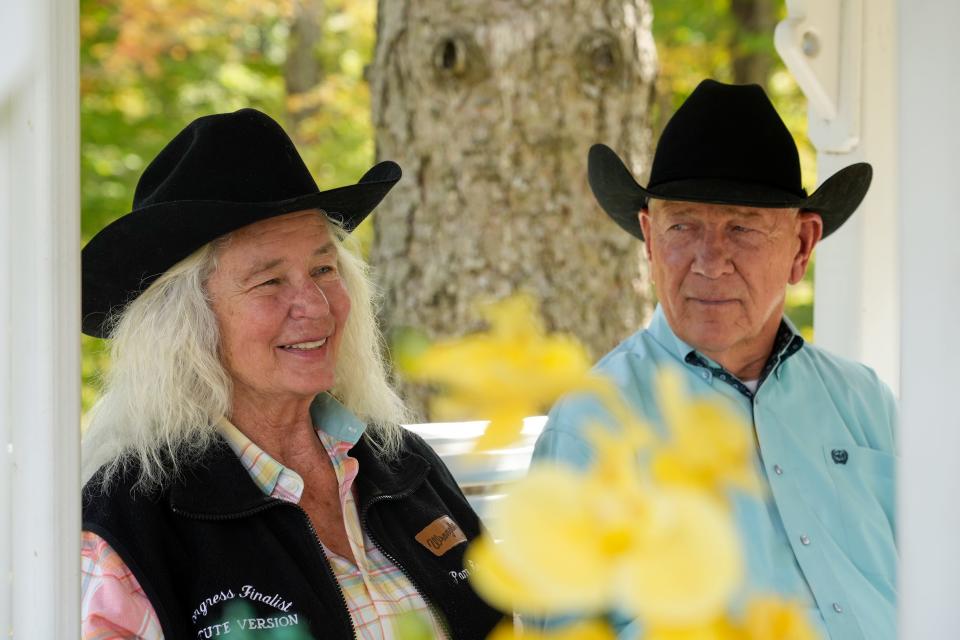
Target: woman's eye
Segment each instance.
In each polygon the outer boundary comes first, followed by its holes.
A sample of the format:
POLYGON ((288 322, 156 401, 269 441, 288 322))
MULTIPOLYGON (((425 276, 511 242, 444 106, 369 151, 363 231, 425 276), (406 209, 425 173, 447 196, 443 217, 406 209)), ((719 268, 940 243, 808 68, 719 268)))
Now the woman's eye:
POLYGON ((314 277, 317 277, 328 274, 333 273, 335 270, 333 266, 326 265, 321 267, 316 268, 313 272, 314 277))

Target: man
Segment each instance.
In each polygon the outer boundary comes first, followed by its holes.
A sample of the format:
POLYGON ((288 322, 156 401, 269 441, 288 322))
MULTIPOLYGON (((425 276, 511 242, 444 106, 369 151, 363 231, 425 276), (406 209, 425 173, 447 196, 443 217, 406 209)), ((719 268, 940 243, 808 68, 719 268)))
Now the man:
MULTIPOLYGON (((624 341, 597 364, 597 370, 613 379, 626 399, 639 412, 656 420, 653 376, 660 367, 680 370, 690 393, 725 397, 740 409, 755 431, 757 470, 769 490, 762 501, 732 495, 735 514, 742 531, 747 567, 746 593, 773 592, 803 602, 825 639, 878 639, 895 637, 896 561, 893 496, 895 406, 892 394, 869 368, 834 356, 805 342, 783 314, 786 284, 801 281, 817 242, 837 229, 856 209, 870 185, 871 167, 863 163, 841 169, 808 198, 801 186, 798 152, 788 131, 760 86, 730 86, 706 79, 669 121, 657 146, 648 188, 640 187, 611 148, 596 144, 589 154, 589 181, 601 206, 623 228, 644 242, 660 302, 648 327, 624 341)), ((586 465, 593 456, 583 430, 602 411, 586 397, 574 396, 557 403, 535 448, 534 459, 586 465)))

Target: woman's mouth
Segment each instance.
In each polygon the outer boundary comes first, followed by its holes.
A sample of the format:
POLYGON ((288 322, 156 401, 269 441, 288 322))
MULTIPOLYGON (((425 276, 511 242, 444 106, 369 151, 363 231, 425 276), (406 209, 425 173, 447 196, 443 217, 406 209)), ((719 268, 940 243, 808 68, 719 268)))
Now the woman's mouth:
POLYGON ((289 351, 309 351, 318 349, 324 346, 328 338, 323 338, 319 340, 302 342, 279 346, 280 348, 289 351))

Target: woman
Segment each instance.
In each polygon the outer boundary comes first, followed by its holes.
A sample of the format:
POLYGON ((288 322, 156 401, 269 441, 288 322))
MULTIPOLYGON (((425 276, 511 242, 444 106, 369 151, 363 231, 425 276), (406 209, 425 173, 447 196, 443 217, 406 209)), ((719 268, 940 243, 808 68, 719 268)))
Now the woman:
POLYGON ((501 616, 480 601, 463 578, 464 542, 479 534, 479 522, 444 465, 422 440, 398 426, 406 411, 386 381, 364 264, 348 246, 349 235, 400 178, 400 167, 388 161, 376 165, 357 184, 320 192, 289 138, 270 117, 251 109, 197 119, 169 143, 146 169, 137 186, 133 211, 102 230, 83 250, 83 332, 112 339, 112 367, 84 438, 83 638, 212 638, 240 631, 267 638, 274 629, 298 630, 300 638, 393 638, 397 620, 413 611, 437 638, 484 638, 501 616))

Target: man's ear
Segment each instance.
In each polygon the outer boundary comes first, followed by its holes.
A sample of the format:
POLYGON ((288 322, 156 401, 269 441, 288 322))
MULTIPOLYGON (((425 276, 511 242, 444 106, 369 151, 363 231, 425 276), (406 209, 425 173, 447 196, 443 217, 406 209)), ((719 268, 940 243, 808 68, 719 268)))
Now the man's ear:
POLYGON ((802 280, 806 272, 813 250, 822 237, 823 231, 823 222, 819 213, 811 211, 800 211, 797 216, 797 230, 799 245, 792 264, 789 281, 790 284, 796 284, 802 280))
POLYGON ((645 253, 648 260, 651 259, 651 222, 649 209, 645 207, 638 212, 639 222, 643 234, 643 238, 645 249, 645 253))

